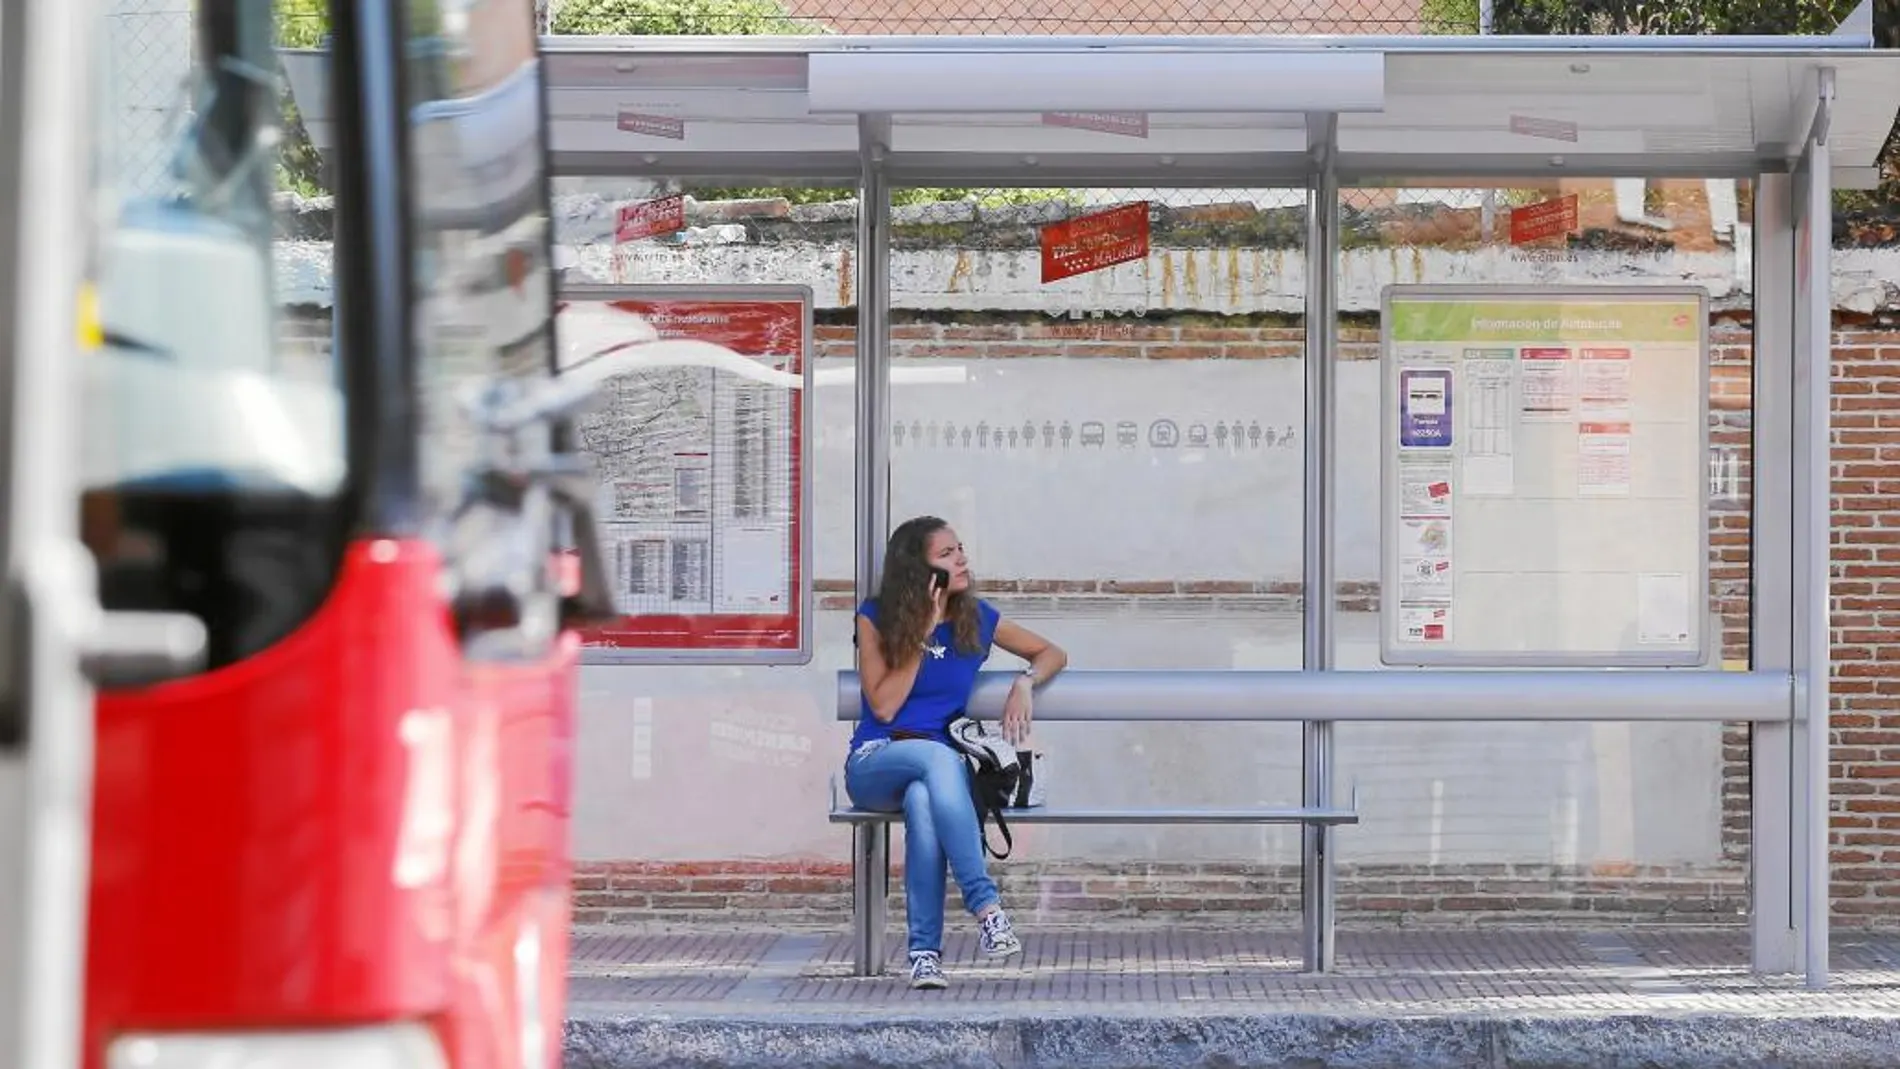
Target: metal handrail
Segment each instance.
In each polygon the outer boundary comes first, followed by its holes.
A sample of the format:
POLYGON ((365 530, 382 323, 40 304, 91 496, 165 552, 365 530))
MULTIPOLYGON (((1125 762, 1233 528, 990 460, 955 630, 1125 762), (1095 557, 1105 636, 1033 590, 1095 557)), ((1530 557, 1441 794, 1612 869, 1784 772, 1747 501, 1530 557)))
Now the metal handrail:
MULTIPOLYGON (((1385 721, 1395 722, 1556 721, 1788 722, 1793 718, 1794 681, 1789 673, 1640 669, 1636 670, 1419 670, 1314 672, 1282 671, 1070 670, 1039 689, 1034 703, 1037 721, 1177 721, 1232 722, 1385 721)), ((980 719, 999 719, 1016 671, 981 672, 966 711, 980 719)), ((836 713, 838 720, 857 720, 861 707, 858 672, 847 670, 837 673, 836 713)))

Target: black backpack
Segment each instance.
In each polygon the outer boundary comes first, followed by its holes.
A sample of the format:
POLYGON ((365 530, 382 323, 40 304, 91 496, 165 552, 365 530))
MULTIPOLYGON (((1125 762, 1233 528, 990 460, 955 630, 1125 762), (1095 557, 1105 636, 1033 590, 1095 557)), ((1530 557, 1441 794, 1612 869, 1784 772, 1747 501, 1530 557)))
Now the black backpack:
POLYGON ((982 723, 966 716, 960 716, 949 722, 948 733, 952 744, 963 757, 970 772, 973 799, 979 822, 979 832, 985 852, 998 859, 1007 858, 1013 849, 1013 837, 1002 814, 1016 799, 1023 771, 1016 748, 999 734, 988 730, 982 723), (992 848, 984 828, 993 818, 1004 839, 1005 848, 1000 851, 992 848))

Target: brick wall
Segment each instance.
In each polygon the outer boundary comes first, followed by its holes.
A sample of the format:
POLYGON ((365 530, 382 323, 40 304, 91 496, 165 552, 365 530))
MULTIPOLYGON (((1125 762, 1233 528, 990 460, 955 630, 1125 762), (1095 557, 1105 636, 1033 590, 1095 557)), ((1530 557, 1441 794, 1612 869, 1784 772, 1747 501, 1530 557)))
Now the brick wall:
POLYGON ((1834 905, 1836 913, 1867 923, 1900 919, 1900 494, 1900 333, 1860 331, 1835 335, 1835 441, 1833 451, 1833 630, 1832 734, 1834 905))
MULTIPOLYGON (((1850 329, 1837 336, 1834 560, 1835 646, 1834 732, 1836 911, 1855 921, 1872 923, 1900 913, 1900 643, 1886 637, 1900 622, 1900 334, 1850 329)), ((1704 870, 1658 870, 1629 867, 1475 866, 1452 868, 1365 866, 1341 870, 1343 915, 1360 920, 1453 920, 1506 912, 1521 918, 1738 919, 1746 908, 1749 730, 1740 723, 1723 728, 1723 864, 1704 870)), ((1281 322, 1140 322, 990 316, 953 322, 901 321, 891 328, 895 357, 970 360, 1062 355, 1113 360, 1298 359, 1304 331, 1281 322)), ((583 865, 576 883, 582 923, 718 917, 826 921, 849 909, 848 868, 834 864, 654 863, 583 865)), ((1013 901, 1033 904, 1044 922, 1078 918, 1285 914, 1298 910, 1298 872, 1230 865, 1044 864, 1021 861, 998 866, 1013 901)), ((1723 661, 1744 664, 1749 654, 1750 333, 1746 318, 1725 318, 1712 327, 1711 445, 1726 454, 1733 488, 1712 500, 1710 594, 1723 622, 1723 661)), ((1165 576, 1105 578, 1095 583, 1022 576, 993 579, 989 588, 1003 597, 1080 595, 1131 599, 1241 597, 1297 608, 1299 583, 1242 581, 1177 584, 1165 576)), ((1336 592, 1341 612, 1377 611, 1377 583, 1354 578, 1336 592)), ((820 323, 820 356, 849 357, 854 339, 849 323, 820 323)), ((1376 329, 1343 330, 1340 349, 1345 360, 1377 360, 1376 329)), ((849 607, 850 582, 845 577, 818 577, 829 606, 849 607)))
MULTIPOLYGON (((1683 870, 1628 866, 1476 865, 1457 866, 1340 865, 1338 899, 1342 922, 1367 925, 1458 924, 1505 919, 1518 923, 1712 923, 1742 918, 1746 895, 1730 867, 1683 870)), ((992 861, 992 871, 1013 914, 1037 926, 1114 922, 1297 925, 1301 906, 1298 866, 1256 866, 1228 863, 1186 864, 992 861)), ((718 922, 836 926, 851 912, 850 869, 839 862, 620 862, 583 864, 575 877, 577 925, 718 922)), ((900 859, 893 861, 890 908, 893 923, 901 923, 904 900, 900 859)), ((945 905, 954 917, 961 906, 949 889, 945 905)))

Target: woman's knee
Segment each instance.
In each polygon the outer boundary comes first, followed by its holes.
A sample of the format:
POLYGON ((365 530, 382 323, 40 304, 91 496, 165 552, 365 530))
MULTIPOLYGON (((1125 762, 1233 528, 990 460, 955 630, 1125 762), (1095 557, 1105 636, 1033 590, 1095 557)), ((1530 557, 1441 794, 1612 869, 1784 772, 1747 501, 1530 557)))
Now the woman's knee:
POLYGON ((963 756, 949 746, 935 746, 924 762, 922 780, 934 789, 966 785, 968 775, 963 756))
POLYGON ((907 815, 928 817, 930 811, 931 797, 929 786, 925 780, 919 779, 908 784, 903 792, 902 805, 907 815))

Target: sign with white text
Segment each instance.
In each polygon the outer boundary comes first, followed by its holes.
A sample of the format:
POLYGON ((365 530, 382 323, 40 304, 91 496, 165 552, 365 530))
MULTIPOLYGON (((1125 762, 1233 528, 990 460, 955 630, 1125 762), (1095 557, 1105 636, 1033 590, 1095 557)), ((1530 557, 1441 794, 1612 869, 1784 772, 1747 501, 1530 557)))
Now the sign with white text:
POLYGON ((1393 665, 1522 666, 1699 666, 1708 653, 1707 293, 1686 288, 1397 286, 1387 289, 1383 320, 1382 519, 1382 659, 1393 665))
POLYGON ((1150 246, 1149 203, 1143 201, 1047 225, 1041 229, 1041 281, 1045 284, 1129 262, 1146 259, 1150 246))

